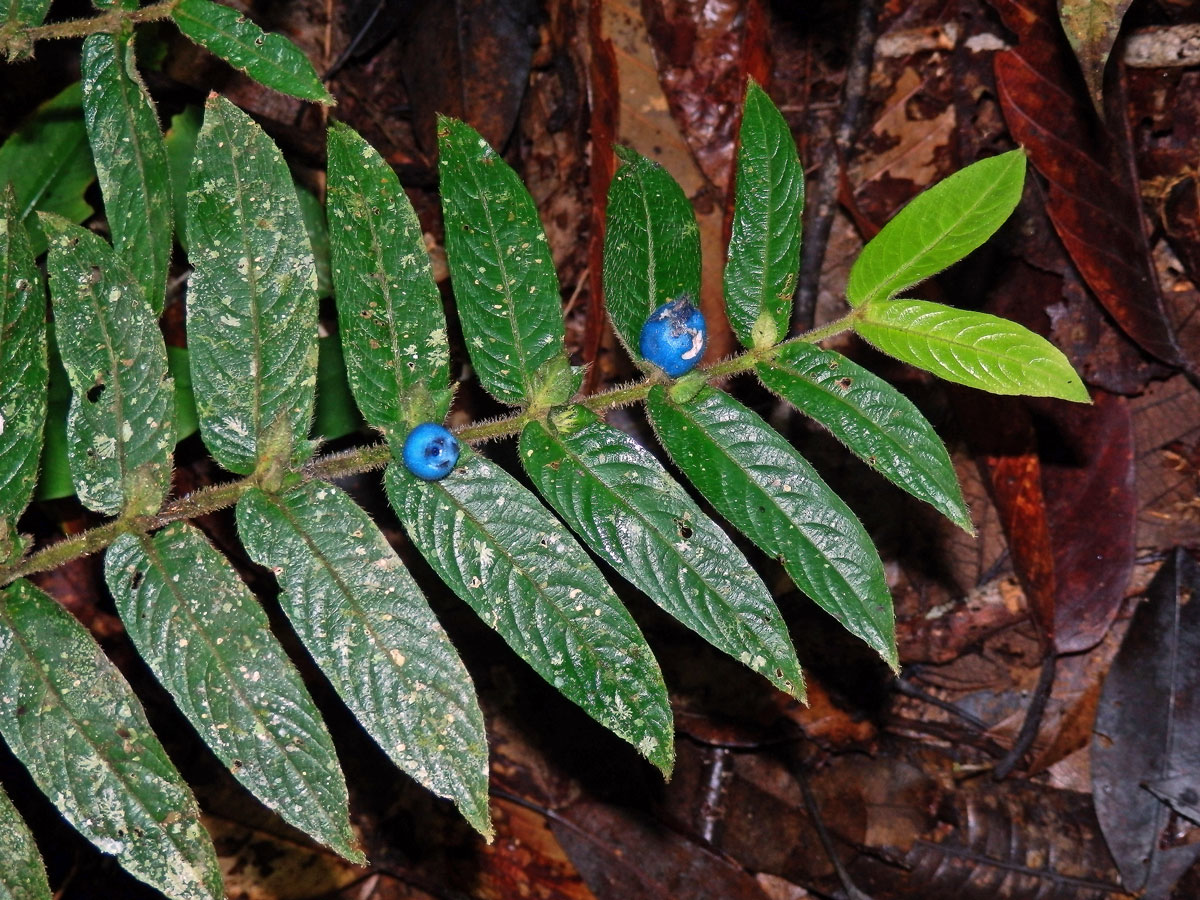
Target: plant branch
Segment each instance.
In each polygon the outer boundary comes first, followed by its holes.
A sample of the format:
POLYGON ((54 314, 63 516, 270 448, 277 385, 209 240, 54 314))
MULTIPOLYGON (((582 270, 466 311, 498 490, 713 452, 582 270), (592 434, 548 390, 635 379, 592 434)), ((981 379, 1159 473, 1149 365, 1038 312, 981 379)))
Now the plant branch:
POLYGON ((117 8, 93 17, 69 20, 42 25, 22 30, 21 36, 30 43, 42 40, 86 37, 98 33, 113 33, 121 31, 124 25, 155 21, 170 17, 179 0, 163 0, 157 3, 131 11, 117 8))

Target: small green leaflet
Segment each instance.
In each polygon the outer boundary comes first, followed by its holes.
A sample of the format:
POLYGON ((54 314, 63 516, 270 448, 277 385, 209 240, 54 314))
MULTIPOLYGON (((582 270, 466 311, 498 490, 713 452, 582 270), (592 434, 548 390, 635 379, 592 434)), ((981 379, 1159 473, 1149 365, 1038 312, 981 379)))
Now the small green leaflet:
POLYGON ((0 900, 51 900, 51 893, 44 865, 36 847, 33 835, 4 790, 0 786, 0 860, 4 861, 0 868, 0 900))
POLYGON ((176 522, 153 536, 124 534, 109 548, 105 563, 106 580, 128 632, 139 652, 199 734, 240 783, 287 821, 355 863, 365 861, 349 825, 347 791, 331 738, 297 671, 270 630, 266 615, 229 564, 193 526, 176 522))
POLYGON ((645 638, 586 553, 540 502, 505 471, 465 448, 456 469, 442 481, 424 482, 394 462, 384 472, 388 497, 412 541, 440 577, 541 676, 610 731, 632 744, 664 773, 670 773, 674 758, 672 715, 661 673, 645 638))
POLYGON ((278 149, 250 118, 227 100, 215 96, 207 102, 204 124, 199 136, 188 194, 187 230, 194 269, 188 291, 189 350, 194 391, 203 440, 218 462, 232 473, 247 474, 272 461, 300 462, 313 450, 306 438, 313 407, 317 358, 317 311, 314 262, 290 173, 278 149))
POLYGON ((654 430, 673 461, 712 505, 761 549, 781 561, 795 584, 854 634, 879 653, 894 670, 898 667, 892 603, 880 558, 868 534, 853 513, 782 436, 750 410, 722 392, 706 386, 687 403, 675 403, 661 384, 650 391, 647 407, 654 430))
POLYGON ((676 181, 660 166, 629 148, 617 147, 615 151, 624 164, 616 173, 609 188, 604 249, 603 278, 607 310, 619 337, 635 360, 641 359, 638 349, 641 330, 650 313, 661 304, 687 293, 698 304, 701 272, 700 236, 691 204, 676 181))
POLYGON ((35 264, 28 234, 20 222, 14 193, 10 185, 0 193, 0 372, 3 376, 0 380, 0 563, 4 562, 12 550, 19 549, 15 529, 35 487, 46 413, 48 374, 45 315, 45 294, 38 268, 35 264))
POLYGON ((335 121, 328 132, 328 216, 340 332, 350 385, 367 421, 384 432, 395 447, 401 445, 411 425, 424 421, 442 421, 449 407, 449 350, 441 298, 434 279, 419 221, 394 172, 371 146, 350 128, 335 121))
POLYGON ((155 109, 138 73, 131 38, 101 33, 89 36, 83 44, 82 79, 84 117, 105 204, 105 212, 115 248, 142 287, 143 295, 157 316, 165 304, 165 289, 172 245, 172 194, 167 156, 155 109))
POLYGON ((22 579, 0 592, 0 708, 0 736, 65 818, 100 850, 113 855, 124 869, 174 900, 217 900, 224 896, 220 872, 211 841, 201 825, 195 801, 149 726, 137 697, 88 632, 50 597, 22 579))
POLYGON ((847 297, 853 307, 888 299, 950 266, 984 243, 1010 215, 1020 199, 1024 182, 1026 160, 1024 152, 1018 149, 977 162, 953 174, 916 197, 895 216, 864 248, 852 267, 847 288, 847 297))
POLYGON ((91 509, 108 514, 147 514, 157 512, 170 484, 174 438, 174 398, 162 333, 132 274, 108 244, 96 234, 59 218, 43 214, 40 222, 50 244, 47 262, 56 326, 57 343, 73 392, 67 420, 68 454, 72 477, 80 501, 91 509))
POLYGON ((881 351, 946 380, 998 394, 1045 396, 1090 404, 1088 391, 1062 352, 1045 339, 1010 320, 920 300, 876 301, 861 309, 853 321, 854 330, 881 351))
POLYGON ((565 427, 531 421, 520 437, 520 460, 539 491, 588 546, 663 609, 718 648, 758 672, 782 690, 801 700, 805 696, 802 674, 784 622, 768 591, 737 547, 669 475, 656 458, 624 433, 606 424, 585 408, 576 406, 559 419, 565 427))
POLYGON ((482 385, 496 398, 512 405, 526 404, 537 396, 542 380, 539 371, 562 355, 565 331, 557 273, 535 204, 516 173, 504 162, 475 130, 456 120, 441 116, 438 121, 440 187, 446 226, 446 251, 467 350, 482 385))
POLYGON ((309 60, 297 46, 281 35, 264 32, 239 11, 208 0, 179 0, 170 15, 184 35, 268 88, 302 99, 328 104, 335 102, 324 86, 309 60))
POLYGON ((867 464, 902 489, 928 503, 969 533, 975 533, 949 454, 937 433, 911 401, 882 379, 838 353, 798 341, 787 344, 756 366, 756 373, 767 388, 821 424, 867 464))
POLYGON ((469 823, 489 839, 492 833, 488 805, 487 745, 483 719, 469 674, 412 578, 373 521, 343 491, 326 483, 310 482, 277 496, 252 488, 237 504, 238 531, 251 558, 275 571, 283 590, 279 600, 302 642, 356 718, 396 765, 433 793, 453 800, 469 823))
POLYGON ((747 89, 740 132, 735 206, 724 281, 726 312, 733 329, 745 347, 770 347, 787 335, 798 271, 804 198, 804 175, 787 122, 761 87, 751 79, 747 89))

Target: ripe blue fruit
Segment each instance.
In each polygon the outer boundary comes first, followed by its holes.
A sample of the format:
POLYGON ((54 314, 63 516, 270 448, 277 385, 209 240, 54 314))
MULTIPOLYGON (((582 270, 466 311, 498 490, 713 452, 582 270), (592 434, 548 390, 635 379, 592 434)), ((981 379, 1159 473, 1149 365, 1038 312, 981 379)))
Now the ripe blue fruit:
POLYGON ((651 313, 640 334, 639 348, 642 356, 672 377, 683 375, 697 365, 703 355, 707 340, 706 324, 702 314, 686 294, 661 305, 651 313))
POLYGON ((402 454, 405 465, 416 476, 427 481, 441 480, 450 473, 458 460, 460 449, 458 440, 443 426, 433 423, 422 423, 414 428, 406 438, 402 454))

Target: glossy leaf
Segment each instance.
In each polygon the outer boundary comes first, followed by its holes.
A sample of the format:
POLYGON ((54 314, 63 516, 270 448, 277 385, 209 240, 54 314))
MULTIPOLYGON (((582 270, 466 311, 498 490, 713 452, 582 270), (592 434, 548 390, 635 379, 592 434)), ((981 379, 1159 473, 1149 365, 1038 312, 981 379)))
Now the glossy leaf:
POLYGON ((283 589, 279 601, 306 648, 360 723, 397 766, 434 793, 454 801, 466 819, 485 836, 491 835, 487 788, 487 747, 483 720, 468 673, 414 581, 373 521, 340 488, 312 481, 277 496, 253 489, 238 502, 238 530, 252 559, 274 570, 283 589))
POLYGON ((35 27, 43 22, 52 0, 0 0, 0 26, 0 30, 5 30, 4 25, 22 28, 35 27))
POLYGON ((0 480, 0 563, 14 546, 16 522, 27 505, 36 484, 46 411, 48 375, 45 316, 45 293, 39 270, 35 264, 28 234, 20 222, 14 193, 10 187, 0 191, 0 374, 0 480))
POLYGON ((105 204, 105 214, 116 250, 140 284, 144 296, 156 315, 162 312, 171 253, 173 215, 171 185, 167 155, 155 108, 137 71, 132 39, 122 36, 100 33, 89 36, 83 43, 82 72, 84 117, 105 204))
POLYGON ((912 402, 881 378, 839 354, 802 342, 791 342, 754 368, 765 386, 800 411, 820 423, 868 465, 902 489, 928 503, 969 533, 975 532, 958 481, 945 446, 933 428, 912 402))
POLYGON ((763 89, 751 80, 746 93, 740 132, 735 203, 724 281, 726 312, 733 329, 745 347, 770 347, 787 335, 798 273, 804 193, 804 176, 789 126, 763 89))
POLYGON ((853 330, 883 352, 943 379, 994 393, 1052 397, 1079 402, 1090 402, 1087 390, 1063 353, 1042 337, 1010 320, 920 300, 903 299, 892 301, 877 301, 863 308, 853 322, 853 330))
POLYGON ((57 217, 43 215, 41 224, 50 246, 47 260, 58 346, 73 392, 67 420, 68 457, 75 489, 82 504, 101 513, 156 513, 170 485, 174 439, 174 398, 162 333, 132 274, 105 240, 89 231, 57 217))
POLYGON ((44 865, 36 847, 33 835, 4 790, 0 787, 0 860, 4 861, 0 868, 0 900, 51 900, 51 893, 44 865))
POLYGON ((917 196, 894 217, 864 248, 852 267, 847 288, 847 298, 853 307, 888 299, 950 266, 984 243, 1010 215, 1021 197, 1025 172, 1024 151, 1015 150, 968 165, 917 196))
POLYGON ((516 406, 530 402, 539 392, 539 369, 563 355, 564 325, 558 280, 550 250, 533 201, 516 173, 505 163, 474 129, 459 121, 443 117, 438 122, 440 183, 446 227, 446 251, 466 346, 481 384, 499 400, 516 406))
POLYGON ((233 473, 248 474, 269 460, 298 462, 312 451, 306 439, 312 413, 317 357, 317 311, 314 263, 290 173, 278 149, 251 119, 227 100, 215 96, 208 101, 204 124, 198 139, 188 197, 188 235, 194 268, 188 292, 189 349, 194 390, 203 440, 219 463, 233 473))
POLYGON ((695 303, 699 299, 701 266, 700 238, 692 206, 676 181, 658 164, 627 148, 615 148, 623 163, 609 187, 603 271, 606 308, 617 333, 627 350, 638 360, 639 334, 650 313, 662 304, 687 293, 695 303))
POLYGON ((687 403, 675 403, 661 384, 651 389, 647 407, 655 432, 677 466, 716 509, 765 552, 781 561, 795 584, 850 631, 876 650, 894 670, 898 665, 892 604, 879 555, 860 521, 786 440, 753 412, 720 391, 706 386, 687 403))
POLYGON ((215 851, 200 822, 194 799, 151 730, 137 697, 88 632, 50 597, 22 579, 4 589, 0 601, 0 735, 43 792, 75 828, 102 851, 113 855, 124 869, 174 900, 216 900, 224 896, 215 851))
POLYGON ((395 463, 385 470, 385 488, 414 545, 444 581, 542 677, 608 729, 629 742, 666 774, 672 769, 674 753, 671 711, 659 667, 637 626, 585 552, 538 500, 506 472, 483 458, 465 451, 453 473, 439 481, 423 482, 395 463))
POLYGON ((367 422, 383 431, 395 446, 415 421, 442 419, 448 406, 449 356, 445 318, 419 221, 392 168, 351 128, 334 122, 328 134, 328 213, 339 324, 349 383, 367 422), (420 409, 432 391, 441 397, 434 409, 420 409))
POLYGON ((208 0, 179 0, 170 16, 184 35, 265 86, 288 95, 325 104, 335 103, 309 60, 297 46, 281 35, 264 32, 239 11, 208 0))
POLYGON ((154 536, 124 534, 109 548, 105 563, 105 577, 127 631, 141 655, 201 737, 242 785, 287 821, 354 862, 365 861, 350 828, 347 790, 330 736, 297 671, 271 632, 265 613, 227 561, 196 528, 183 523, 174 523, 154 536))
POLYGON ((584 407, 575 407, 552 423, 531 422, 520 437, 520 459, 532 481, 548 502, 593 551, 664 610, 718 648, 758 672, 782 690, 802 700, 804 693, 803 677, 785 625, 769 592, 737 547, 670 476, 655 457, 624 433, 606 424, 584 407))

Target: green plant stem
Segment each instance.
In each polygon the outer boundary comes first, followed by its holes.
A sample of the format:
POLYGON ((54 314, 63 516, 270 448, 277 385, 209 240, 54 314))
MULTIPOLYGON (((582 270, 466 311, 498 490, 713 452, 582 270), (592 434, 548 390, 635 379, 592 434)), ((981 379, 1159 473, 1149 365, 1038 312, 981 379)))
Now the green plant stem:
MULTIPOLYGON (((55 568, 72 560, 104 549, 123 533, 145 534, 175 522, 215 512, 235 504, 244 493, 260 481, 256 474, 238 480, 197 490, 168 504, 154 516, 122 517, 51 544, 6 569, 0 569, 0 587, 20 577, 55 568)), ((381 468, 392 460, 391 448, 383 442, 313 459, 291 474, 306 480, 330 480, 381 468)), ((768 348, 750 349, 701 371, 709 384, 751 370, 758 363, 773 356, 788 343, 799 341, 814 343, 849 329, 857 313, 853 310, 845 316, 790 340, 768 348)), ((456 432, 458 439, 473 445, 519 434, 528 423, 545 416, 549 410, 526 409, 512 415, 468 426, 456 432)), ((648 378, 575 400, 597 413, 645 400, 654 384, 670 384, 658 372, 648 378)))
POLYGON ((124 25, 155 21, 167 18, 171 15, 178 0, 164 0, 157 3, 131 11, 117 8, 93 17, 63 21, 38 26, 24 30, 23 38, 32 43, 41 40, 85 37, 98 33, 115 33, 121 31, 124 25))

